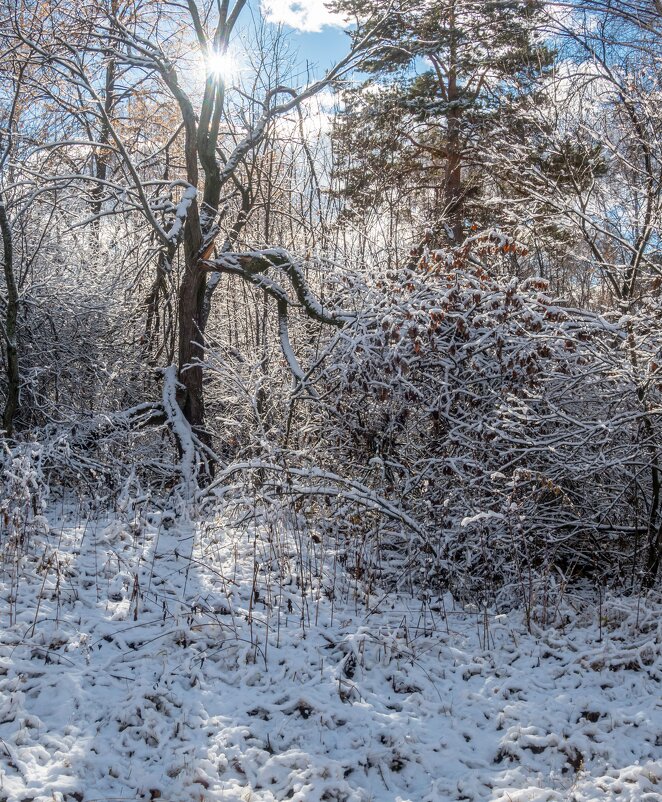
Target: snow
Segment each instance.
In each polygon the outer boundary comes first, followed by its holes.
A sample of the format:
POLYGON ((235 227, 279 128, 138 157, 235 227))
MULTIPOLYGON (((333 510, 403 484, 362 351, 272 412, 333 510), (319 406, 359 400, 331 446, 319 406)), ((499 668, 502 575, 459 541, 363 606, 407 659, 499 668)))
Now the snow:
MULTIPOLYGON (((464 517, 461 522, 461 527, 465 528, 479 522, 493 519, 502 520, 504 519, 504 515, 493 511, 483 511, 471 516, 464 517)), ((504 476, 498 473, 496 474, 492 474, 491 478, 497 475, 504 476)))
POLYGON ((180 466, 181 478, 186 492, 190 491, 195 482, 196 464, 196 451, 190 426, 176 400, 176 392, 179 385, 177 378, 177 369, 175 365, 170 365, 163 372, 163 379, 162 396, 163 406, 168 422, 176 436, 181 453, 180 466))
POLYGON ((185 190, 179 203, 175 211, 175 217, 167 234, 167 239, 173 242, 177 241, 181 233, 187 217, 189 208, 197 197, 197 188, 189 184, 185 190))
POLYGON ((278 329, 280 342, 282 351, 285 357, 290 370, 297 381, 301 383, 305 383, 305 375, 299 364, 290 342, 289 337, 286 307, 280 311, 278 318, 278 329))
POLYGON ((449 597, 418 602, 406 596, 372 595, 334 559, 333 544, 280 524, 237 527, 223 514, 195 524, 128 503, 125 513, 107 517, 85 507, 62 504, 48 513, 48 525, 26 531, 21 539, 4 532, 0 540, 0 799, 8 801, 134 800, 279 802, 285 800, 533 802, 612 799, 657 802, 662 786, 662 621, 652 600, 605 598, 600 606, 560 603, 555 628, 528 631, 519 612, 496 615, 455 605, 449 597))

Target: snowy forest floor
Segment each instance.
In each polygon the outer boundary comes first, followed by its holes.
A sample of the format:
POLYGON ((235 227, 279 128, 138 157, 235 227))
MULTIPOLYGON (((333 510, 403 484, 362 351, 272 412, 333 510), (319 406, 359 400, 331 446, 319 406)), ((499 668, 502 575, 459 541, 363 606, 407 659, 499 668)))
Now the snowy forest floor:
POLYGON ((530 802, 613 799, 652 802, 662 799, 662 623, 654 602, 610 597, 582 609, 565 601, 556 627, 528 633, 521 613, 479 615, 450 603, 423 606, 404 596, 366 596, 330 552, 324 557, 302 533, 230 528, 219 522, 169 524, 156 514, 129 522, 61 510, 22 543, 0 541, 0 798, 3 802, 137 800, 173 802, 294 800, 530 802))

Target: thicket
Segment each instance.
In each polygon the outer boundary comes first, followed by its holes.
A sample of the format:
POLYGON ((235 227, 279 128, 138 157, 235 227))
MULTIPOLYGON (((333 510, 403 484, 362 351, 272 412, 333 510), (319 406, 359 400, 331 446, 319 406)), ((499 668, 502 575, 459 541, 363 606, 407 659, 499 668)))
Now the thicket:
MULTIPOLYGON (((13 554, 41 527, 50 500, 75 493, 89 505, 135 512, 155 505, 175 515, 224 516, 229 524, 289 527, 344 565, 366 588, 405 589, 432 599, 450 589, 457 598, 503 608, 518 605, 550 617, 563 593, 612 586, 631 593, 655 588, 662 548, 660 227, 661 187, 659 29, 643 3, 629 13, 600 3, 516 8, 520 85, 489 84, 496 49, 476 63, 459 60, 453 80, 462 83, 462 69, 486 70, 469 110, 457 116, 431 77, 411 77, 411 58, 388 74, 388 86, 364 85, 329 130, 313 98, 363 63, 378 77, 385 54, 415 32, 379 17, 380 3, 354 4, 358 20, 351 57, 316 84, 286 89, 285 40, 262 27, 243 50, 253 69, 234 89, 210 60, 227 52, 243 5, 201 16, 197 5, 166 13, 158 4, 92 5, 79 19, 64 2, 44 16, 27 4, 6 16, 0 100, 0 204, 3 240, 2 331, 4 438, 0 460, 0 547, 13 554), (415 162, 393 164, 380 127, 367 131, 371 96, 394 91, 402 102, 385 104, 381 123, 415 162), (206 79, 197 89, 183 78, 188 36, 198 42, 206 79), (537 53, 545 56, 534 71, 522 63, 537 53), (454 166, 449 172, 444 142, 452 141, 454 166), (369 150, 352 150, 359 133, 369 150), (420 107, 427 86, 435 103, 420 107), (348 177, 362 176, 360 194, 348 177)), ((421 23, 440 38, 427 54, 443 73, 462 39, 465 3, 435 1, 421 23)))

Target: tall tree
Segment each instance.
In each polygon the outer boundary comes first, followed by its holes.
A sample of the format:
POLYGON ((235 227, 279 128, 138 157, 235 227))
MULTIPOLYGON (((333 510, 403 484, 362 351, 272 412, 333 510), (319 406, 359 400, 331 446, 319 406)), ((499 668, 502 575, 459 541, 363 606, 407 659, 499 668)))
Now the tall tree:
POLYGON ((550 63, 550 53, 534 29, 543 4, 537 0, 480 0, 398 0, 388 4, 381 0, 336 0, 332 6, 357 20, 353 37, 364 36, 364 21, 379 9, 389 7, 388 15, 375 34, 375 50, 362 63, 362 69, 370 76, 357 88, 345 94, 346 109, 336 128, 344 160, 339 170, 346 196, 356 204, 377 202, 385 190, 395 185, 414 194, 422 191, 432 194, 432 223, 444 223, 450 239, 459 242, 478 210, 477 196, 481 189, 481 141, 498 136, 503 125, 512 125, 522 96, 534 90, 536 80, 550 63))
MULTIPOLYGON (((203 379, 204 338, 211 300, 219 272, 231 273, 253 284, 262 281, 260 274, 274 266, 273 259, 253 261, 254 255, 230 256, 247 210, 242 200, 237 219, 226 224, 221 203, 237 193, 246 198, 239 174, 244 159, 258 148, 273 121, 310 98, 351 67, 368 37, 359 38, 351 52, 321 79, 299 88, 278 85, 265 88, 256 86, 254 96, 244 97, 243 128, 241 137, 224 136, 221 124, 229 122, 225 66, 231 38, 246 5, 246 0, 216 2, 189 0, 185 4, 144 2, 90 4, 82 17, 73 17, 69 5, 57 3, 45 19, 26 4, 23 16, 15 18, 15 36, 41 60, 42 75, 49 74, 57 87, 51 97, 61 108, 74 109, 88 129, 88 140, 60 143, 93 150, 96 157, 94 167, 83 177, 98 187, 110 184, 115 195, 114 214, 139 212, 151 231, 159 253, 157 281, 173 272, 174 258, 180 254, 182 267, 177 289, 177 402, 200 444, 209 446, 210 438, 206 430, 203 379), (148 158, 140 158, 133 148, 122 116, 116 113, 119 104, 137 96, 141 91, 169 98, 179 111, 179 123, 170 134, 181 143, 183 164, 177 174, 157 181, 143 169, 167 148, 156 144, 148 158), (191 49, 196 46, 205 81, 201 93, 186 75, 191 49), (108 182, 109 151, 118 167, 116 181, 108 182), (226 256, 214 262, 214 251, 226 256)), ((301 304, 320 320, 323 316, 310 304, 302 283, 304 276, 296 271, 287 274, 301 304)), ((97 188, 92 194, 94 219, 104 213, 103 195, 97 188)), ((283 316, 289 297, 283 290, 275 295, 283 316)), ((288 257, 274 257, 285 268, 288 257)))
POLYGON ((11 198, 8 193, 7 167, 13 154, 17 129, 22 107, 25 103, 24 92, 24 75, 27 65, 16 57, 10 42, 3 36, 0 55, 3 65, 0 82, 0 160, 0 259, 3 265, 4 289, 7 297, 0 296, 0 304, 4 318, 0 324, 1 347, 0 351, 6 366, 6 383, 5 398, 0 427, 9 438, 13 435, 16 416, 19 410, 21 382, 21 370, 19 360, 18 327, 20 300, 17 257, 14 239, 11 198))

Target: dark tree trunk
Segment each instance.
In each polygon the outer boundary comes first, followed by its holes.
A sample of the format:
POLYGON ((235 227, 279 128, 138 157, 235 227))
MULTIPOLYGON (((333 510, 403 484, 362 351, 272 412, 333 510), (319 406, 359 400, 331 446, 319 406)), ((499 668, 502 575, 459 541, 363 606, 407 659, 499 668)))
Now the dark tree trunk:
POLYGON ((7 393, 3 415, 2 425, 7 437, 11 437, 13 433, 15 416, 18 410, 20 395, 20 374, 17 343, 18 291, 13 268, 13 244, 11 228, 8 218, 4 201, 0 195, 0 231, 2 235, 4 263, 4 272, 7 291, 7 305, 5 323, 5 332, 7 363, 7 393))
POLYGON ((100 234, 100 215, 102 211, 105 182, 108 176, 109 156, 110 152, 107 147, 110 142, 110 128, 108 122, 111 118, 115 99, 115 63, 112 59, 107 63, 105 78, 104 105, 105 116, 102 120, 98 141, 101 147, 97 151, 95 157, 95 176, 97 180, 92 189, 92 210, 94 217, 92 229, 98 242, 100 234))
POLYGON ((463 195, 461 179, 462 156, 461 131, 461 116, 462 112, 459 106, 460 95, 458 87, 457 47, 455 39, 456 31, 456 23, 453 4, 451 3, 449 21, 450 39, 447 96, 450 109, 447 118, 447 136, 446 149, 447 153, 444 183, 444 196, 445 210, 453 236, 454 244, 459 244, 463 238, 463 195))
POLYGON ((197 259, 193 258, 187 265, 181 284, 179 296, 179 350, 178 354, 179 372, 178 377, 183 389, 179 399, 180 405, 187 420, 199 438, 207 445, 209 438, 204 429, 205 413, 202 361, 204 357, 204 304, 206 284, 206 273, 200 269, 197 259))
POLYGON ((464 229, 463 194, 461 179, 462 156, 459 129, 460 120, 457 113, 451 112, 448 118, 448 144, 447 148, 448 154, 445 172, 444 195, 445 210, 449 221, 449 225, 453 235, 454 244, 459 244, 463 241, 464 229))

